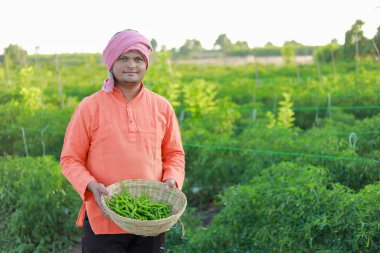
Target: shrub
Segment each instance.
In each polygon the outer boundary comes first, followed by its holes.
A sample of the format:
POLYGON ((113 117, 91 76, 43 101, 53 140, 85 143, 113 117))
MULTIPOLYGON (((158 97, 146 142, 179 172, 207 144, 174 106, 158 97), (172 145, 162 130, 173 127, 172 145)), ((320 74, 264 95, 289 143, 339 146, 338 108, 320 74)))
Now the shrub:
POLYGON ((332 183, 325 169, 312 166, 300 166, 290 163, 282 163, 265 170, 249 184, 230 187, 222 198, 224 208, 214 219, 208 229, 193 235, 184 252, 379 252, 380 248, 377 242, 380 237, 380 223, 378 219, 380 184, 368 186, 356 193, 344 186, 332 183))
POLYGON ((57 252, 73 244, 78 238, 79 232, 74 223, 80 203, 80 199, 61 174, 59 164, 50 157, 39 158, 0 157, 0 200, 1 204, 0 209, 0 252, 57 252))

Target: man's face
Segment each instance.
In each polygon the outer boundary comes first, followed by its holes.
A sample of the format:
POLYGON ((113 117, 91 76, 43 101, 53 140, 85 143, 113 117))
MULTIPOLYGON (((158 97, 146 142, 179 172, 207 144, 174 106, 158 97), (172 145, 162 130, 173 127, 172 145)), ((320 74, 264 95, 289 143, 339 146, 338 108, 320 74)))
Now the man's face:
POLYGON ((141 83, 146 73, 146 64, 143 57, 139 52, 135 51, 131 51, 121 55, 120 55, 114 64, 112 71, 116 84, 123 84, 132 85, 141 83))

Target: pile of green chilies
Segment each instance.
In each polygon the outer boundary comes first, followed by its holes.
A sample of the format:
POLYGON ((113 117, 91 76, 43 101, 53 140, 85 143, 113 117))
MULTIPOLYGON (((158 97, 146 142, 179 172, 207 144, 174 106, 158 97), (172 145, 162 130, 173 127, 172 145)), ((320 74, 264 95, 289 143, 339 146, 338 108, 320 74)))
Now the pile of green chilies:
POLYGON ((111 197, 106 199, 106 205, 112 210, 116 213, 124 217, 139 220, 156 220, 164 218, 169 217, 171 212, 171 208, 170 205, 157 202, 150 200, 146 194, 142 194, 139 198, 133 195, 126 189, 124 191, 111 197))

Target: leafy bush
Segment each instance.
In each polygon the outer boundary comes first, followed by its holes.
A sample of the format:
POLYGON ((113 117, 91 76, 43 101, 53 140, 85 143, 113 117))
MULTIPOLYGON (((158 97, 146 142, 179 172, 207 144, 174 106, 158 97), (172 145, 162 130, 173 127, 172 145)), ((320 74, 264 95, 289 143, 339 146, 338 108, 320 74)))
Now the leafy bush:
POLYGON ((332 117, 325 119, 312 129, 305 132, 299 142, 299 147, 307 147, 306 152, 330 157, 332 159, 299 157, 296 161, 305 164, 310 164, 323 167, 328 168, 334 181, 354 189, 358 190, 369 184, 373 184, 380 180, 380 171, 378 159, 378 154, 379 138, 374 137, 379 121, 379 116, 360 121, 355 119, 353 115, 335 112, 332 117))
POLYGON ((302 165, 312 165, 324 167, 328 170, 333 181, 357 190, 362 189, 365 185, 374 183, 380 180, 380 169, 377 162, 361 160, 361 157, 376 159, 375 148, 371 148, 372 152, 361 152, 364 148, 377 147, 376 138, 369 139, 359 138, 356 144, 356 149, 350 146, 348 139, 349 133, 358 129, 363 129, 362 125, 365 124, 368 129, 375 128, 378 120, 373 119, 364 123, 357 122, 357 126, 351 122, 356 122, 353 116, 342 113, 335 113, 333 117, 327 118, 320 121, 318 126, 306 131, 296 128, 289 129, 277 127, 270 129, 266 127, 267 122, 258 120, 235 136, 216 135, 205 138, 199 138, 198 146, 186 147, 187 178, 185 184, 185 190, 191 203, 202 208, 215 201, 215 196, 230 186, 241 183, 247 183, 253 177, 257 176, 262 170, 284 161, 288 161, 302 165))
MULTIPOLYGON (((223 191, 230 186, 241 182, 242 178, 241 178, 244 173, 245 165, 240 163, 239 159, 241 156, 239 153, 227 150, 212 149, 212 144, 204 143, 203 149, 198 146, 186 148, 186 170, 187 175, 184 186, 184 191, 186 194, 189 202, 199 208, 205 208, 210 206, 214 200, 216 195, 223 191)), ((234 146, 235 141, 230 138, 221 138, 221 136, 215 136, 219 137, 218 144, 228 146, 234 146)))
POLYGON ((166 232, 165 244, 165 248, 167 253, 173 253, 182 252, 182 247, 189 242, 190 235, 196 233, 196 229, 201 225, 202 221, 201 216, 197 213, 195 208, 188 206, 187 207, 184 213, 181 217, 179 222, 170 229, 170 231, 166 232), (182 237, 183 234, 183 239, 182 237))
POLYGON ((0 106, 0 115, 2 119, 0 122, 0 127, 5 130, 0 133, 0 139, 1 143, 6 143, 6 145, 0 145, 0 155, 6 155, 21 156, 26 155, 26 148, 28 152, 28 155, 35 156, 52 155, 58 159, 60 155, 62 147, 65 131, 73 111, 73 108, 68 107, 62 110, 54 107, 50 107, 32 110, 14 101, 8 103, 0 106), (25 143, 23 135, 22 128, 24 129, 25 143))
POLYGON ((50 157, 40 158, 0 157, 0 200, 1 204, 0 209, 0 252, 58 252, 68 247, 78 240, 79 230, 75 226, 75 221, 80 204, 80 199, 61 174, 59 164, 50 157))
POLYGON ((356 194, 348 188, 338 184, 332 184, 326 169, 310 166, 300 166, 290 163, 282 163, 263 171, 248 184, 229 188, 222 199, 225 208, 214 218, 210 227, 193 235, 190 239, 190 243, 186 245, 181 252, 346 252, 379 252, 380 248, 378 241, 380 237, 380 222, 378 218, 380 185, 378 184, 368 186, 356 194))

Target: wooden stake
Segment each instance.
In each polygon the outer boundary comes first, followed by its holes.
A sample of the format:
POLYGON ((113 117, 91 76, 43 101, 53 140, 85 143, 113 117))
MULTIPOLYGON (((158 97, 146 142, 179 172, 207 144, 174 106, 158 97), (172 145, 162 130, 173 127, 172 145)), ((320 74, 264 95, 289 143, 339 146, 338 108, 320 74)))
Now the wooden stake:
POLYGON ((60 106, 62 110, 64 107, 63 95, 62 92, 63 94, 62 84, 61 84, 59 68, 58 63, 58 56, 59 55, 55 54, 55 68, 57 76, 58 89, 58 93, 60 100, 60 106))
POLYGON ((27 158, 28 157, 29 157, 27 145, 25 134, 24 128, 22 126, 21 131, 22 129, 22 134, 23 138, 24 146, 27 158))

